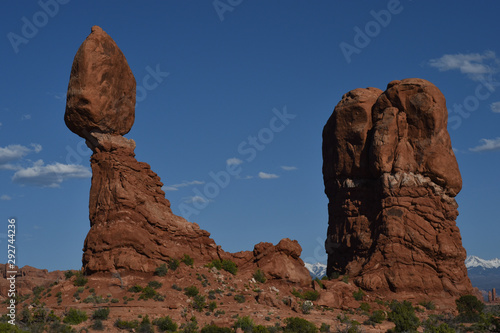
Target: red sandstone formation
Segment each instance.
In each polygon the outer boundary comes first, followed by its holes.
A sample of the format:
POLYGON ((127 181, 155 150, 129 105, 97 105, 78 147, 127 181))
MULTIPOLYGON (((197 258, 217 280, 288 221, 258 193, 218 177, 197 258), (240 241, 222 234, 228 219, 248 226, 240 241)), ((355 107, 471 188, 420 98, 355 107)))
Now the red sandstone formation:
POLYGON ((92 177, 89 206, 90 230, 84 243, 83 266, 87 273, 108 272, 117 270, 151 272, 171 258, 181 258, 185 253, 202 263, 217 259, 232 259, 243 269, 254 271, 259 266, 269 278, 280 279, 304 284, 310 281, 310 277, 300 258, 301 248, 298 243, 285 239, 275 246, 268 243, 257 244, 253 252, 226 253, 210 238, 210 234, 195 223, 191 223, 172 213, 169 202, 161 188, 163 184, 148 164, 136 160, 134 156, 135 142, 122 136, 130 131, 134 121, 135 95, 135 80, 124 56, 113 40, 101 28, 94 26, 91 33, 78 50, 74 60, 69 83, 65 121, 70 130, 86 139, 87 145, 93 152, 91 159, 92 177))
POLYGON ((326 193, 329 199, 329 226, 327 234, 326 248, 328 255, 328 274, 335 272, 349 275, 358 286, 371 291, 434 295, 439 296, 456 295, 473 292, 465 265, 466 252, 462 246, 460 233, 455 221, 458 214, 455 197, 461 189, 462 181, 447 130, 447 112, 445 98, 438 88, 428 81, 420 79, 407 79, 390 82, 385 92, 375 88, 356 89, 344 95, 325 126, 323 133, 323 173, 326 193))

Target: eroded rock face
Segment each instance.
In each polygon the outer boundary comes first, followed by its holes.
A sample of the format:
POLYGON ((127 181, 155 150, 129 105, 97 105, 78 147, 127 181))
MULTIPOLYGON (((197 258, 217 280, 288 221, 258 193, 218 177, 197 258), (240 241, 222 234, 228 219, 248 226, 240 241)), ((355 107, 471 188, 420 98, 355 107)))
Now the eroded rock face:
POLYGON ((385 92, 375 88, 356 89, 344 95, 325 126, 323 133, 323 173, 326 193, 329 199, 329 226, 327 234, 326 248, 328 255, 328 275, 336 271, 354 278, 356 285, 368 290, 444 295, 456 295, 473 291, 464 264, 466 256, 455 220, 458 214, 455 197, 461 189, 462 181, 447 129, 447 111, 444 95, 431 83, 421 78, 390 82, 385 92))
POLYGON ((172 213, 169 202, 165 197, 160 179, 151 169, 149 165, 135 159, 135 142, 122 136, 130 130, 134 120, 135 80, 124 56, 111 38, 100 27, 93 27, 92 32, 84 42, 76 54, 69 83, 65 122, 73 132, 85 138, 87 145, 93 152, 91 157, 92 177, 89 205, 90 230, 84 242, 83 267, 86 273, 126 271, 153 272, 157 267, 173 258, 180 259, 186 254, 192 257, 197 264, 222 259, 233 260, 251 275, 260 266, 269 278, 306 284, 312 280, 300 257, 301 247, 297 242, 285 239, 275 246, 271 244, 253 252, 249 251, 232 254, 225 252, 209 237, 210 233, 172 213))

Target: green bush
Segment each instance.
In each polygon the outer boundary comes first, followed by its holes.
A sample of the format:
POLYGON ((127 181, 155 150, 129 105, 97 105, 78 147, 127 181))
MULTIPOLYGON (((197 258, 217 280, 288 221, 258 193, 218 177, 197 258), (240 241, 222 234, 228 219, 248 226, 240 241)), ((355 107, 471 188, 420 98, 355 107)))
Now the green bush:
POLYGON ((211 313, 212 312, 217 308, 217 303, 214 301, 213 301, 209 303, 208 305, 208 309, 211 313))
POLYGON ((330 330, 331 326, 327 324, 323 323, 322 323, 320 328, 319 331, 322 332, 326 333, 330 333, 330 330))
POLYGON ((437 317, 435 316, 430 316, 427 320, 423 322, 424 332, 425 333, 454 333, 457 332, 446 323, 439 323, 437 317))
POLYGON ((92 319, 97 320, 95 319, 104 320, 108 319, 109 313, 110 313, 110 309, 108 308, 99 308, 93 312, 92 319))
POLYGON ((368 320, 371 323, 375 323, 379 324, 386 320, 386 315, 384 311, 382 310, 375 310, 370 316, 368 320))
POLYGON ((21 330, 19 327, 8 323, 0 323, 0 332, 11 333, 30 333, 27 331, 21 330))
POLYGON ((233 331, 229 328, 225 327, 218 327, 218 326, 214 324, 204 326, 201 330, 200 333, 230 333, 233 331))
POLYGON ((362 300, 365 295, 365 293, 359 288, 358 287, 358 291, 353 292, 353 296, 355 300, 360 301, 362 300))
POLYGON ((361 311, 368 312, 371 310, 371 306, 368 303, 364 302, 362 303, 361 303, 359 308, 361 311))
POLYGON ((263 270, 258 269, 257 270, 253 275, 253 277, 257 282, 261 283, 265 283, 267 279, 265 275, 262 271, 263 270))
POLYGON ((306 300, 306 301, 302 303, 301 308, 303 313, 308 315, 313 308, 313 303, 310 301, 306 300))
POLYGON ((143 289, 144 288, 138 285, 135 285, 131 287, 127 290, 130 292, 137 293, 142 291, 143 289))
POLYGON ((236 264, 230 260, 213 260, 212 262, 206 265, 209 268, 215 267, 219 270, 223 269, 224 270, 234 275, 236 275, 238 268, 236 264))
POLYGON ((396 301, 392 301, 390 305, 391 312, 389 314, 387 318, 395 324, 394 332, 417 332, 417 328, 420 326, 420 322, 418 318, 415 314, 414 308, 411 303, 407 301, 403 301, 402 303, 396 301))
POLYGON ((237 328, 240 328, 244 332, 248 332, 252 333, 253 329, 255 325, 252 319, 248 316, 243 316, 245 317, 239 317, 236 321, 233 326, 236 332, 237 328))
POLYGON ((286 325, 283 331, 283 332, 290 333, 316 333, 319 331, 318 330, 314 324, 302 318, 294 317, 289 317, 284 320, 284 321, 286 325))
POLYGON ((424 307, 425 309, 430 310, 435 310, 435 305, 433 301, 422 301, 418 304, 424 307))
POLYGON ((92 329, 95 330, 101 331, 104 330, 104 326, 102 322, 102 320, 98 319, 97 318, 91 326, 92 329))
POLYGON ((270 333, 269 329, 262 325, 258 325, 253 328, 252 333, 270 333))
POLYGON ((162 277, 166 275, 168 271, 168 267, 167 269, 166 264, 163 264, 159 266, 155 269, 155 275, 162 277))
POLYGON ((65 323, 72 325, 77 325, 87 320, 87 316, 86 312, 72 308, 70 308, 67 315, 65 317, 63 321, 65 323))
POLYGON ((476 296, 470 295, 465 295, 460 297, 460 298, 456 300, 457 309, 459 313, 458 320, 462 322, 466 322, 470 323, 479 321, 479 320, 484 309, 484 303, 479 300, 476 296))
POLYGON ((194 259, 189 256, 190 255, 184 254, 183 259, 182 257, 181 261, 188 266, 191 266, 192 267, 194 263, 194 259))
POLYGON ((303 293, 303 298, 310 301, 316 301, 319 297, 319 292, 315 290, 308 290, 303 293))
POLYGON ((77 276, 74 282, 73 281, 74 286, 83 286, 87 284, 88 280, 88 279, 84 277, 84 275, 80 272, 79 272, 76 274, 77 276))
POLYGON ((150 287, 154 289, 158 289, 162 287, 162 283, 157 281, 151 281, 148 283, 148 287, 150 287))
POLYGON ((120 301, 118 299, 114 298, 112 298, 111 301, 111 303, 117 303, 120 301))
POLYGON ((177 259, 170 259, 168 262, 168 268, 173 271, 175 271, 179 266, 180 265, 180 261, 177 259))
POLYGON ((74 275, 73 271, 69 270, 64 273, 65 277, 65 279, 69 279, 74 275))
POLYGON ((178 286, 175 284, 173 284, 171 288, 178 291, 182 291, 182 288, 178 286))
POLYGON ((140 300, 145 300, 153 298, 158 294, 156 291, 156 290, 149 286, 148 286, 143 289, 141 294, 139 297, 140 300))
POLYGON ((193 297, 199 294, 199 291, 197 287, 195 286, 191 286, 184 288, 185 294, 185 295, 189 297, 193 297))
POLYGON ((163 317, 153 320, 153 324, 157 326, 160 332, 164 332, 167 331, 172 332, 176 332, 178 327, 178 325, 169 317, 171 316, 165 316, 167 317, 163 317))
POLYGON ((193 308, 194 309, 200 312, 202 312, 206 305, 205 300, 205 296, 199 295, 197 295, 193 297, 193 301, 191 304, 193 308))
POLYGON ((234 300, 235 300, 239 303, 244 303, 246 300, 244 295, 238 294, 234 296, 234 300))
POLYGON ((114 326, 120 329, 135 329, 139 327, 139 322, 136 320, 129 321, 125 321, 120 319, 117 319, 114 324, 114 326))

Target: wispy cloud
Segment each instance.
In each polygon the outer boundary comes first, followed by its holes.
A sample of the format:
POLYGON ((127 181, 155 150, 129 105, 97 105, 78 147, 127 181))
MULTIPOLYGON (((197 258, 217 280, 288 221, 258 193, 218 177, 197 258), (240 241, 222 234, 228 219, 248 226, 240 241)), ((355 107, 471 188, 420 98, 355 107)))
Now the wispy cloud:
POLYGON ((279 176, 275 174, 267 173, 263 172, 259 172, 258 175, 259 178, 264 179, 272 179, 279 178, 279 176))
POLYGON ((495 113, 500 113, 500 100, 499 102, 495 102, 490 105, 491 110, 495 113))
POLYGON ((31 147, 28 147, 20 145, 11 145, 4 147, 0 147, 0 169, 11 169, 14 167, 10 165, 2 168, 2 166, 14 161, 21 159, 28 154, 33 152, 38 153, 42 150, 42 146, 38 144, 31 144, 31 147))
POLYGON ((436 68, 440 71, 457 70, 466 75, 473 80, 479 80, 489 74, 493 74, 497 72, 499 67, 500 61, 496 56, 495 52, 491 51, 486 51, 481 54, 479 53, 470 53, 464 54, 460 53, 456 54, 446 54, 439 58, 429 60, 429 66, 436 68))
POLYGON ((22 168, 16 172, 12 178, 13 182, 24 185, 28 185, 42 187, 59 187, 61 183, 65 180, 73 178, 87 178, 91 177, 91 171, 87 168, 81 165, 55 163, 53 164, 44 165, 43 160, 37 160, 32 167, 22 168))
POLYGON ((0 126, 1 128, 2 124, 0 121, 0 126))
POLYGON ((31 120, 32 116, 30 114, 26 114, 22 116, 21 119, 22 120, 31 120))
POLYGON ((185 203, 204 203, 208 202, 208 200, 201 196, 192 196, 185 199, 185 203))
POLYGON ((11 197, 9 195, 5 195, 5 194, 1 196, 0 195, 0 200, 2 200, 6 201, 11 200, 11 197))
POLYGON ((495 138, 497 139, 481 139, 482 144, 470 149, 470 151, 477 152, 485 151, 489 151, 500 150, 500 137, 495 138))
POLYGON ((243 161, 237 158, 233 157, 234 158, 230 158, 226 160, 226 164, 229 165, 238 165, 243 163, 243 161))
POLYGON ((281 166, 282 169, 286 171, 290 171, 297 170, 297 167, 293 166, 281 166))
POLYGON ((170 185, 166 185, 162 187, 162 190, 167 191, 174 191, 178 190, 178 188, 190 186, 195 185, 202 185, 206 183, 203 181, 194 180, 192 181, 185 181, 181 183, 177 184, 170 185))

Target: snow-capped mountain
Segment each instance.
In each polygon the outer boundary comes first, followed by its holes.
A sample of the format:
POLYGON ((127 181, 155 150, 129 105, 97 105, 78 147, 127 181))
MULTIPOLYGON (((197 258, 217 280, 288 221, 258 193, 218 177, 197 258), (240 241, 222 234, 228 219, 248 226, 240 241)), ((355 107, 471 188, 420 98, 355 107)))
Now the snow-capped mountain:
POLYGON ((465 264, 467 268, 469 277, 473 286, 478 288, 481 290, 490 290, 493 288, 500 289, 500 259, 496 258, 497 259, 487 260, 471 255, 466 258, 465 264))
POLYGON ((309 263, 305 263, 305 266, 309 271, 312 278, 317 278, 321 279, 322 277, 326 275, 326 265, 318 262, 318 263, 313 264, 309 263))
POLYGON ((471 256, 467 256, 465 263, 467 269, 470 269, 475 267, 479 267, 484 269, 499 268, 500 268, 500 259, 496 258, 491 260, 487 260, 479 258, 480 257, 469 255, 471 256))

